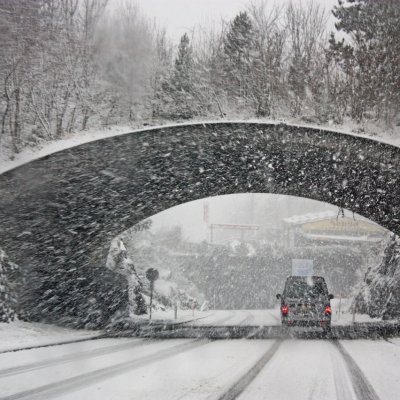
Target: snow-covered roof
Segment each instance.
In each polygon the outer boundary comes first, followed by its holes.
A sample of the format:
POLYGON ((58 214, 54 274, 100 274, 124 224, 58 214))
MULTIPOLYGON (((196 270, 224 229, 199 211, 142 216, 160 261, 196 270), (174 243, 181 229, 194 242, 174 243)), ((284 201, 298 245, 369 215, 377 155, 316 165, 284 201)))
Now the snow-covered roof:
POLYGON ((335 218, 337 217, 337 212, 331 210, 327 211, 326 211, 314 213, 310 213, 288 217, 283 219, 283 221, 289 224, 295 225, 300 224, 300 225, 305 223, 335 218))
MULTIPOLYGON (((301 225, 309 222, 324 221, 322 220, 335 219, 345 217, 349 218, 348 214, 350 213, 353 219, 353 214, 347 210, 344 210, 344 214, 338 214, 338 211, 333 210, 324 211, 313 213, 308 213, 284 218, 283 221, 288 224, 293 225, 301 225)), ((361 221, 375 225, 379 225, 379 224, 360 215, 356 214, 355 219, 361 221)))

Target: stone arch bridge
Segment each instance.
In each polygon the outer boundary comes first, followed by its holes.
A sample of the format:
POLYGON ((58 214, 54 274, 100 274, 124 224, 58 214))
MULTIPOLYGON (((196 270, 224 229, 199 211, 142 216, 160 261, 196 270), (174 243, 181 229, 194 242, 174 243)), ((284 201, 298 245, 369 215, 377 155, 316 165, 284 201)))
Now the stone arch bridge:
MULTIPOLYGON (((368 218, 395 233, 400 235, 400 148, 365 138, 312 128, 292 126, 283 124, 222 122, 180 125, 143 130, 88 143, 46 156, 0 175, 0 245, 17 264, 40 272, 52 270, 47 287, 59 287, 57 271, 64 271, 66 278, 75 282, 76 290, 83 293, 96 291, 96 275, 107 274, 106 279, 110 285, 101 299, 95 298, 90 301, 103 301, 106 308, 112 309, 107 299, 115 284, 122 285, 120 277, 111 276, 103 267, 111 240, 121 232, 146 218, 171 207, 204 197, 248 192, 286 194, 318 200, 351 210, 368 218), (80 278, 78 271, 86 271, 85 278, 80 278)), ((54 301, 55 314, 62 309, 72 315, 77 309, 71 300, 59 299, 54 301)), ((44 286, 38 281, 33 289, 44 292, 44 286)), ((44 313, 51 314, 51 307, 46 307, 44 313)))

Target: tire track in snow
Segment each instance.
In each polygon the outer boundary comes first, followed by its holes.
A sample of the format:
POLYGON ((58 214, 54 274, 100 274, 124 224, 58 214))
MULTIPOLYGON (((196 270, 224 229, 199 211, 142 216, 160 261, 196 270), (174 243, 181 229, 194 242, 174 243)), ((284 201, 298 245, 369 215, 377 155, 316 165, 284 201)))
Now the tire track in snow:
POLYGON ((0 370, 0 378, 12 375, 18 374, 43 368, 50 366, 57 365, 79 360, 97 357, 124 350, 128 350, 139 345, 148 344, 153 342, 139 339, 134 339, 137 340, 127 343, 119 344, 102 348, 94 349, 81 352, 77 353, 69 354, 59 357, 53 359, 45 360, 40 362, 36 362, 14 367, 12 367, 0 370))
POLYGON ((381 400, 370 383, 355 361, 351 356, 337 340, 333 340, 332 342, 339 352, 345 362, 350 376, 354 391, 356 395, 359 400, 381 400))
POLYGON ((210 341, 199 340, 195 340, 184 344, 180 344, 157 352, 153 354, 100 369, 96 370, 63 380, 3 397, 0 397, 0 400, 30 400, 49 399, 55 396, 78 390, 83 387, 87 386, 100 380, 110 378, 134 369, 142 367, 146 365, 190 350, 210 343, 210 341))
POLYGON ((237 398, 247 387, 255 378, 259 373, 271 359, 277 351, 282 343, 282 340, 277 340, 250 369, 229 388, 225 393, 220 396, 217 400, 233 400, 237 398))

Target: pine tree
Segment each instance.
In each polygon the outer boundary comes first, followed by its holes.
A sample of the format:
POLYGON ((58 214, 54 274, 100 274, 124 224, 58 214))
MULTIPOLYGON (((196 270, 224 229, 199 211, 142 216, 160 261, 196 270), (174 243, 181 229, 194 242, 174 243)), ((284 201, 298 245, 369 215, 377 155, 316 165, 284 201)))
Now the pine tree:
POLYGON ((391 124, 399 110, 400 94, 400 28, 400 3, 396 0, 383 0, 378 2, 374 0, 340 0, 339 5, 334 8, 333 14, 338 20, 335 26, 338 30, 347 33, 346 39, 338 40, 331 38, 330 42, 330 52, 343 60, 344 72, 351 76, 351 117, 361 122, 368 112, 373 112, 376 119, 383 119, 387 124, 391 124), (349 69, 349 60, 352 64, 349 69))
POLYGON ((225 85, 228 96, 240 102, 246 99, 250 96, 251 77, 251 69, 252 51, 254 47, 253 40, 253 26, 251 20, 246 12, 240 12, 233 20, 230 24, 229 29, 223 41, 223 51, 222 55, 224 68, 223 66, 221 83, 225 85))
POLYGON ((186 32, 182 37, 178 49, 178 53, 177 57, 175 61, 175 68, 173 82, 176 90, 181 91, 190 92, 193 86, 192 77, 193 60, 192 53, 192 49, 190 45, 190 41, 186 32))
POLYGON ((179 118, 190 119, 199 114, 194 73, 194 64, 192 48, 187 33, 185 33, 181 38, 176 59, 175 60, 174 70, 170 80, 163 85, 164 97, 167 101, 165 105, 166 116, 175 119, 179 118))

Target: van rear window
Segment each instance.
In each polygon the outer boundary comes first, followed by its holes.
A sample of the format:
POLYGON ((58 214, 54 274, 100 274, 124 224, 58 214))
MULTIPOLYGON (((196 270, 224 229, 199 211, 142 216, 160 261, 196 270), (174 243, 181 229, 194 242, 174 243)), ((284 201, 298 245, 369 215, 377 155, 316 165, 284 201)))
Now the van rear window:
POLYGON ((310 283, 304 280, 300 280, 296 281, 288 281, 285 286, 284 295, 286 297, 300 298, 307 297, 312 297, 312 298, 325 296, 328 294, 326 286, 323 281, 319 281, 310 283))

